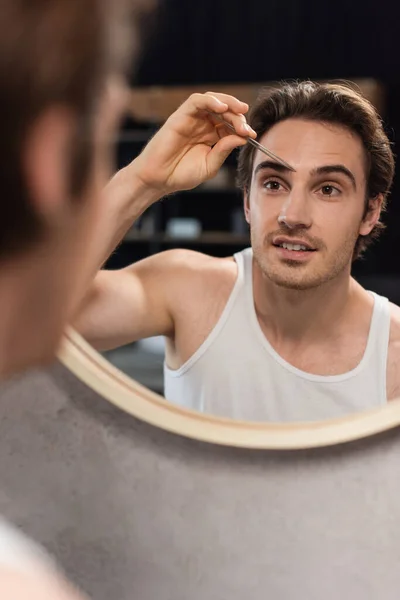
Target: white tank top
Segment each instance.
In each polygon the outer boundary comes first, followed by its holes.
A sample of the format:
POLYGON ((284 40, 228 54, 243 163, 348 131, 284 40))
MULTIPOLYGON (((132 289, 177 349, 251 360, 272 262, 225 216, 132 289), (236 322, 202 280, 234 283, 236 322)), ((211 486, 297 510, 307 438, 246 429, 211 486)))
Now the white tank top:
POLYGON ((337 417, 383 405, 386 401, 386 368, 390 326, 389 300, 371 292, 374 298, 374 306, 366 349, 360 363, 352 370, 343 374, 331 376, 315 375, 299 370, 284 360, 272 347, 261 330, 254 307, 252 275, 253 254, 252 249, 248 248, 234 256, 238 266, 238 274, 236 282, 219 321, 204 342, 179 370, 171 370, 164 364, 165 396, 169 401, 190 409, 220 416, 243 420, 268 421, 311 421, 337 417))

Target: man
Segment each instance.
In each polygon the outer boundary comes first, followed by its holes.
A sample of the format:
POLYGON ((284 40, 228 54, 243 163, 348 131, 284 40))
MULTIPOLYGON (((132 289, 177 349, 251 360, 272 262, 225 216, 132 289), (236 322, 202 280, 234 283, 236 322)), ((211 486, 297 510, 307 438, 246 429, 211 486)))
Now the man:
MULTIPOLYGON (((245 215, 250 227, 252 248, 225 260, 186 250, 172 250, 150 257, 120 271, 97 273, 75 325, 97 349, 107 349, 149 336, 166 336, 165 398, 194 409, 234 418, 264 420, 311 420, 337 416, 380 405, 399 395, 400 311, 385 299, 365 291, 351 276, 351 264, 380 231, 380 213, 385 207, 393 176, 394 161, 389 142, 374 108, 360 94, 346 86, 305 83, 287 84, 266 96, 253 107, 249 122, 259 135, 260 142, 294 167, 291 172, 248 145, 242 148, 239 163, 239 182, 244 194, 245 215)), ((113 210, 118 212, 119 233, 144 209, 143 205, 123 204, 116 196, 113 210)), ((146 149, 138 163, 146 157, 146 149)))
MULTIPOLYGON (((111 170, 111 145, 126 98, 123 82, 131 32, 126 26, 127 21, 123 3, 117 0, 3 0, 0 42, 0 106, 1 132, 0 145, 2 194, 0 222, 0 380, 29 367, 43 364, 53 358, 65 324, 82 293, 83 286, 98 268, 99 239, 107 240, 109 211, 104 212, 100 197, 111 170)), ((216 172, 232 149, 244 143, 246 105, 233 98, 218 99, 209 94, 194 96, 182 106, 158 135, 163 145, 150 144, 139 162, 114 179, 109 190, 122 200, 128 198, 140 209, 159 194, 199 183, 216 172), (223 113, 236 127, 239 135, 219 136, 206 111, 223 113)), ((70 600, 77 595, 58 574, 44 553, 0 519, 0 596, 2 600, 70 600)))

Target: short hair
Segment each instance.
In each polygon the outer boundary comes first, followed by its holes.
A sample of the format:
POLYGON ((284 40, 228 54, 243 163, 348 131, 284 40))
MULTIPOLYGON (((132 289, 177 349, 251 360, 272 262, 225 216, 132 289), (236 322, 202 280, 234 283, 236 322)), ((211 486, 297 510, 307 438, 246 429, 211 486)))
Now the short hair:
POLYGON ((123 74, 128 66, 128 59, 131 53, 130 45, 132 19, 128 18, 127 11, 134 16, 134 11, 121 0, 2 0, 0 27, 0 171, 1 189, 0 218, 0 258, 24 250, 37 240, 43 232, 43 226, 30 200, 28 187, 23 173, 22 152, 24 141, 35 120, 50 106, 61 104, 71 109, 77 117, 78 129, 69 158, 71 195, 78 195, 85 185, 92 157, 92 123, 96 103, 109 74, 123 74))
MULTIPOLYGON (((368 213, 370 200, 379 194, 383 196, 383 210, 385 210, 394 175, 394 157, 389 140, 384 130, 382 121, 373 105, 358 91, 349 84, 339 83, 317 83, 309 81, 301 82, 286 82, 276 89, 264 89, 251 109, 248 120, 250 125, 261 136, 277 123, 292 118, 299 118, 313 121, 329 123, 344 127, 357 136, 361 141, 365 150, 367 191, 364 216, 368 213)), ((255 150, 251 145, 247 144, 240 149, 237 182, 242 191, 248 192, 250 188, 255 150)), ((359 257, 385 227, 379 220, 369 235, 358 237, 354 251, 354 259, 359 257)))

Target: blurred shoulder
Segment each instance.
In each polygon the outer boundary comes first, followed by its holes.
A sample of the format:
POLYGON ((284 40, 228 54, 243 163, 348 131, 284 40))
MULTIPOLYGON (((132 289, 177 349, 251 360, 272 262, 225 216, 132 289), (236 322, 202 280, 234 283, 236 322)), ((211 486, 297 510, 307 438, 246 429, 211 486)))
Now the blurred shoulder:
POLYGON ((0 598, 6 598, 10 600, 24 600, 28 598, 32 600, 46 600, 50 599, 65 600, 83 600, 58 571, 54 561, 50 557, 41 547, 28 538, 24 534, 4 520, 0 518, 0 598))

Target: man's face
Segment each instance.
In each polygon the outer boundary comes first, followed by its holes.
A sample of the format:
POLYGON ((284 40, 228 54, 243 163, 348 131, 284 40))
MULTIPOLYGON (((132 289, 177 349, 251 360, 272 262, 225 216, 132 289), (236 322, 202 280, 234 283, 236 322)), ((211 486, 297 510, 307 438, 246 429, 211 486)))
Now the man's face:
POLYGON ((273 162, 259 151, 255 154, 250 191, 245 200, 246 218, 250 224, 252 245, 255 258, 264 275, 279 286, 295 289, 307 289, 320 286, 346 270, 350 271, 354 247, 358 236, 368 234, 379 217, 380 201, 375 201, 375 208, 363 219, 365 209, 366 189, 365 156, 361 141, 347 129, 334 125, 298 119, 289 119, 275 125, 261 137, 260 142, 291 165, 296 171, 292 172, 273 162))

